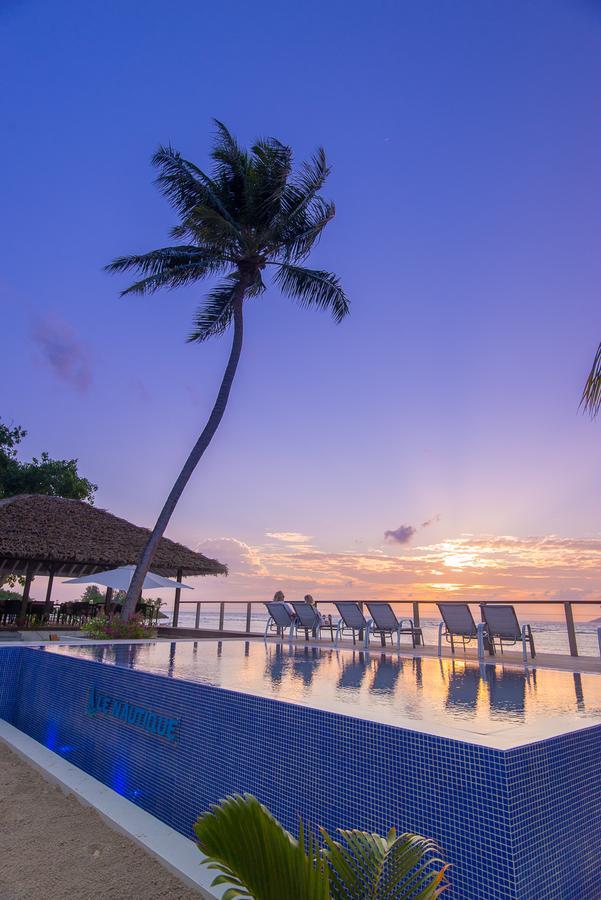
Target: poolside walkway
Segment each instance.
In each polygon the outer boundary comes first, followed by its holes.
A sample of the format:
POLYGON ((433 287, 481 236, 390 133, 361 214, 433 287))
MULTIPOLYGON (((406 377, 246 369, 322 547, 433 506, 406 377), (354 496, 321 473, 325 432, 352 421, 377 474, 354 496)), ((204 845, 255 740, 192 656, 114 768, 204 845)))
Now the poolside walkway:
POLYGON ((130 841, 110 829, 91 807, 84 807, 73 796, 67 796, 57 787, 49 783, 35 770, 5 747, 0 745, 0 797, 2 808, 0 820, 0 897, 4 900, 29 900, 33 897, 43 897, 47 900, 137 900, 198 900, 200 894, 185 886, 155 860, 130 841))

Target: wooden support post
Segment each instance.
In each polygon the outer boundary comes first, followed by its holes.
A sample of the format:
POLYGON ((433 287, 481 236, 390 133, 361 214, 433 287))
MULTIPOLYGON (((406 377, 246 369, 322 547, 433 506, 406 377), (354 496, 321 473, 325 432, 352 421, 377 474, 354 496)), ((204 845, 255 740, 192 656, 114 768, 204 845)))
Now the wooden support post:
POLYGON ((53 584, 55 567, 52 563, 49 568, 49 573, 48 582, 45 600, 44 615, 44 621, 47 621, 49 619, 52 609, 51 596, 53 584))
POLYGON ((571 602, 565 602, 564 606, 569 646, 571 656, 578 657, 578 652, 576 634, 575 630, 572 606, 571 602))
POLYGON ((110 609, 112 601, 113 595, 113 588, 108 586, 105 595, 104 609, 107 616, 110 614, 110 609))
MULTIPOLYGON (((173 628, 178 626, 179 616, 179 612, 181 593, 181 589, 177 588, 175 591, 174 608, 173 613, 172 624, 173 628)), ((180 584, 182 581, 182 569, 177 569, 177 580, 180 584)))
POLYGON ((220 603, 219 627, 219 632, 223 631, 224 621, 225 606, 224 602, 220 603))
POLYGON ((34 563, 29 563, 27 566, 25 582, 20 610, 17 622, 18 626, 22 626, 26 623, 27 608, 29 600, 31 585, 33 579, 34 567, 34 563))
POLYGON ((415 629, 420 627, 420 616, 419 603, 414 601, 412 605, 413 607, 413 621, 415 629))
POLYGON ((195 627, 198 630, 200 626, 200 619, 201 603, 197 601, 196 606, 195 627))
POLYGON ((247 603, 246 624, 246 633, 249 634, 251 630, 251 621, 252 603, 247 603))

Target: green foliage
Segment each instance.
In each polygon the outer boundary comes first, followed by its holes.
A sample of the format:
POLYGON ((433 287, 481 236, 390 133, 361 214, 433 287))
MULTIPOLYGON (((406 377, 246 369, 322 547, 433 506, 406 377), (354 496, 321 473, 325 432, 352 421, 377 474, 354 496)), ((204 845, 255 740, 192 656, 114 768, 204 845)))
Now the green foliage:
POLYGON ((91 638, 100 639, 150 639, 156 637, 156 628, 145 623, 142 617, 137 615, 126 621, 114 617, 110 618, 101 615, 97 616, 81 626, 81 631, 91 638))
POLYGON ((581 405, 594 419, 601 409, 601 344, 599 344, 592 367, 586 382, 581 400, 581 405))
POLYGON ((17 600, 20 602, 23 600, 22 595, 16 592, 8 590, 0 589, 0 603, 10 600, 17 600))
POLYGON ((92 503, 97 486, 77 472, 77 459, 65 460, 52 460, 47 453, 43 452, 39 459, 34 457, 30 462, 22 462, 17 459, 17 449, 27 432, 19 426, 12 428, 6 425, 0 419, 0 498, 14 496, 20 494, 43 494, 71 499, 82 499, 92 503))
POLYGON ((262 276, 267 267, 274 267, 274 282, 280 290, 304 305, 329 310, 338 323, 349 313, 349 304, 338 278, 328 271, 307 269, 300 265, 307 257, 335 213, 335 206, 319 194, 329 174, 324 151, 320 148, 311 160, 303 163, 294 173, 292 149, 273 138, 257 140, 248 150, 241 148, 225 126, 216 121, 217 133, 211 155, 213 166, 211 174, 207 174, 171 147, 160 147, 152 159, 159 172, 157 184, 179 216, 179 223, 172 230, 171 235, 186 242, 141 254, 119 257, 106 267, 109 272, 137 272, 140 278, 122 291, 122 295, 132 294, 147 295, 163 287, 174 288, 218 275, 224 277, 211 290, 197 313, 189 340, 199 342, 224 332, 231 323, 238 285, 243 285, 244 297, 257 297, 267 289, 262 276))
POLYGON ((444 883, 446 867, 442 859, 438 857, 439 850, 433 842, 419 835, 405 834, 398 836, 393 827, 387 837, 356 830, 337 830, 344 842, 333 840, 324 829, 320 829, 325 843, 325 854, 330 876, 330 888, 332 900, 404 900, 434 900, 447 887, 444 883))
POLYGON ((105 594, 95 585, 90 584, 85 589, 80 599, 80 602, 85 602, 97 605, 104 604, 105 600, 105 594))
POLYGON ((210 812, 201 815, 194 827, 200 850, 212 860, 208 867, 220 872, 212 884, 229 884, 233 887, 224 894, 223 900, 250 896, 259 900, 324 900, 329 897, 327 873, 324 864, 313 843, 313 839, 309 837, 309 853, 305 851, 302 828, 299 842, 295 840, 257 799, 250 795, 234 795, 212 807, 210 812))
POLYGON ((341 841, 332 839, 324 829, 320 829, 326 847, 320 851, 314 836, 305 833, 301 822, 299 841, 295 840, 255 797, 247 794, 228 797, 199 818, 195 826, 199 849, 209 858, 208 867, 220 872, 213 884, 227 884, 232 886, 224 896, 224 900, 248 896, 257 900, 326 900, 435 900, 446 888, 446 867, 434 842, 420 836, 411 834, 397 835, 393 828, 386 837, 355 830, 338 830, 341 841))

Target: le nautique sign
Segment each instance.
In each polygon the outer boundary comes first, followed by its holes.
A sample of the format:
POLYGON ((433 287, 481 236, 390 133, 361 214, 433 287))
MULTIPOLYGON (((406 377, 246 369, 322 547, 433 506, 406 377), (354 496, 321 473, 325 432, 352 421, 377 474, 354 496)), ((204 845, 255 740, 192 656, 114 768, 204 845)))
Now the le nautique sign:
POLYGON ((180 720, 129 702, 117 699, 109 695, 98 692, 95 687, 91 686, 88 695, 87 713, 92 716, 101 715, 110 717, 141 730, 152 736, 163 738, 171 742, 176 740, 180 724, 180 720))

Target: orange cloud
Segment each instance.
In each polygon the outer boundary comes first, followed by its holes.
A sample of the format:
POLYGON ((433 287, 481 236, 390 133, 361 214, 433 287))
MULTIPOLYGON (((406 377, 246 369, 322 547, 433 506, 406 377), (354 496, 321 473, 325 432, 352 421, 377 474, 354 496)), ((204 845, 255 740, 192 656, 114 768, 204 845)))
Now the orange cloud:
POLYGON ((226 580, 211 580, 211 592, 217 599, 264 600, 280 588, 292 597, 310 591, 323 600, 344 598, 400 600, 407 599, 434 600, 457 595, 473 600, 596 599, 599 595, 599 573, 601 569, 601 538, 564 538, 553 535, 534 537, 467 535, 410 548, 401 556, 380 550, 331 552, 306 544, 308 536, 292 532, 275 532, 267 535, 274 540, 264 545, 252 547, 234 539, 204 542, 199 549, 228 563, 232 575, 226 580), (226 551, 235 552, 233 561, 226 551))

